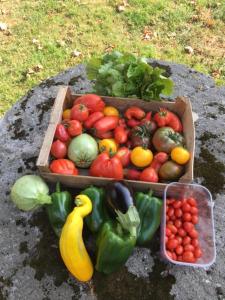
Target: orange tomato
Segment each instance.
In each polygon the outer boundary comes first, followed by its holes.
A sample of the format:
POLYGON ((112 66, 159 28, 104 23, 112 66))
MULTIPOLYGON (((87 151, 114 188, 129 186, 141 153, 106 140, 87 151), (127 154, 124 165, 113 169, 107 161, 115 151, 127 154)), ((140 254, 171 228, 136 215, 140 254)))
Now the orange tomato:
POLYGON ((63 111, 62 117, 65 121, 65 119, 70 119, 71 111, 71 109, 67 109, 63 111))

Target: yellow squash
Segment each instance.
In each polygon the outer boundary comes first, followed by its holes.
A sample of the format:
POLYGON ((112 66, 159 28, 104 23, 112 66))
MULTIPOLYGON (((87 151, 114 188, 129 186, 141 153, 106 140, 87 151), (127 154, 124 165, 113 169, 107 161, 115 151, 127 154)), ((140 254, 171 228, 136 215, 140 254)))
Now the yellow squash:
POLYGON ((90 199, 85 195, 78 195, 75 199, 76 206, 73 211, 69 214, 62 230, 59 243, 61 256, 66 266, 70 273, 80 281, 86 281, 90 280, 93 274, 93 266, 90 258, 86 250, 83 240, 82 236, 83 226, 83 218, 87 215, 92 211, 92 203, 90 199))

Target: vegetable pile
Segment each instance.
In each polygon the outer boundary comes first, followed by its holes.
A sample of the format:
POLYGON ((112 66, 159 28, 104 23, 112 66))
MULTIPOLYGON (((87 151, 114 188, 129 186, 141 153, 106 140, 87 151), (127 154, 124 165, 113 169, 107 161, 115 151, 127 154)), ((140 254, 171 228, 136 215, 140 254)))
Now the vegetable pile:
POLYGON ((199 244, 198 236, 198 232, 195 227, 196 224, 198 224, 198 212, 197 203, 195 198, 190 198, 186 199, 167 199, 166 214, 166 236, 165 240, 167 252, 166 253, 169 258, 173 260, 182 262, 195 263, 202 255, 202 251, 199 244))
POLYGON ((115 51, 105 55, 101 58, 92 58, 87 65, 87 70, 88 78, 95 81, 94 88, 94 92, 100 95, 122 97, 133 97, 143 99, 147 101, 154 100, 161 100, 160 94, 169 95, 173 92, 173 81, 162 75, 166 72, 159 67, 154 68, 149 65, 146 58, 142 57, 138 58, 129 53, 122 53, 115 51))
POLYGON ((113 106, 107 106, 100 96, 93 94, 87 94, 77 98, 74 102, 72 107, 65 110, 62 115, 63 119, 61 123, 57 125, 54 139, 51 149, 51 153, 52 157, 50 165, 50 172, 67 175, 78 175, 80 171, 79 168, 88 169, 89 176, 112 178, 119 180, 124 178, 130 180, 138 180, 148 182, 165 182, 177 180, 181 177, 184 172, 184 165, 190 160, 190 155, 185 146, 184 138, 182 134, 183 129, 182 124, 178 116, 174 113, 162 107, 159 112, 145 111, 137 106, 131 106, 122 112, 113 106))
POLYGON ((45 209, 51 226, 59 240, 59 248, 61 256, 67 268, 74 277, 81 281, 87 281, 91 279, 94 271, 93 263, 87 251, 82 235, 84 225, 96 241, 95 254, 95 269, 106 274, 109 274, 119 269, 127 260, 132 253, 135 245, 145 245, 149 243, 157 230, 160 224, 162 204, 162 200, 153 196, 151 192, 147 193, 137 192, 135 193, 122 182, 118 181, 111 182, 105 189, 93 186, 88 187, 75 196, 75 207, 71 194, 67 191, 61 191, 60 184, 57 183, 55 192, 48 196, 48 187, 40 177, 31 175, 27 175, 17 180, 11 190, 11 197, 18 208, 28 211, 33 209, 40 205, 39 196, 46 200, 41 202, 45 209), (40 194, 36 192, 40 190, 40 194))

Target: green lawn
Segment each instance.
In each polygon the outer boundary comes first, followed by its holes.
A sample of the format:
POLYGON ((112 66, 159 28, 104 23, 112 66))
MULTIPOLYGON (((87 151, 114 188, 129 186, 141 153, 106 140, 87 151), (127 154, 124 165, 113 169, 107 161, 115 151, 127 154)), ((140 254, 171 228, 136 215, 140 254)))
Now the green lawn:
POLYGON ((190 1, 182 0, 177 1, 159 0, 133 0, 129 1, 123 12, 118 12, 116 8, 120 2, 99 0, 93 1, 57 0, 38 0, 32 1, 28 0, 0 1, 0 21, 8 25, 10 31, 0 31, 0 116, 4 113, 16 100, 32 87, 44 79, 88 59, 95 54, 100 55, 113 49, 132 52, 140 55, 187 64, 195 69, 213 76, 218 84, 225 84, 225 1, 203 0, 190 1), (38 65, 43 66, 40 70, 30 75, 28 71, 38 65), (194 51, 193 55, 185 52, 185 46, 191 46, 194 51), (81 52, 81 56, 75 57, 70 55, 75 50, 81 52))

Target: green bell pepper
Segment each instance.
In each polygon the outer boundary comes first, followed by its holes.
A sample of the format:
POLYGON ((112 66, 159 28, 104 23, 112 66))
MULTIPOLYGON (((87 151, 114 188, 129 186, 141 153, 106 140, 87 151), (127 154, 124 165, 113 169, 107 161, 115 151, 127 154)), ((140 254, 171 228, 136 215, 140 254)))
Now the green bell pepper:
POLYGON ((67 191, 60 191, 60 183, 57 183, 56 188, 56 192, 54 192, 51 196, 52 200, 52 204, 46 206, 46 209, 49 220, 52 227, 55 233, 59 238, 61 233, 62 227, 63 227, 68 215, 72 210, 73 206, 73 203, 71 194, 67 191))
POLYGON ((150 241, 158 228, 160 224, 161 218, 162 200, 156 197, 152 197, 152 191, 148 191, 150 192, 148 193, 139 192, 135 193, 136 208, 137 208, 140 218, 140 224, 138 228, 138 232, 137 243, 139 245, 144 245, 150 241))
POLYGON ((103 227, 102 227, 97 240, 97 245, 98 249, 95 269, 106 274, 109 274, 119 269, 127 260, 131 254, 134 248, 136 241, 136 237, 135 237, 124 231, 119 223, 110 221, 104 223, 103 227))
POLYGON ((137 235, 137 228, 140 222, 140 220, 136 209, 134 206, 129 208, 128 212, 125 215, 120 212, 118 214, 117 220, 113 221, 108 221, 103 224, 97 238, 97 256, 95 269, 106 274, 109 274, 119 269, 127 260, 131 254, 135 246, 137 235))
POLYGON ((84 219, 86 224, 90 230, 90 231, 94 233, 98 232, 103 223, 108 219, 109 219, 106 209, 104 205, 105 193, 104 189, 95 187, 96 186, 90 186, 81 192, 81 194, 83 194, 89 197, 92 203, 92 212, 84 219))

